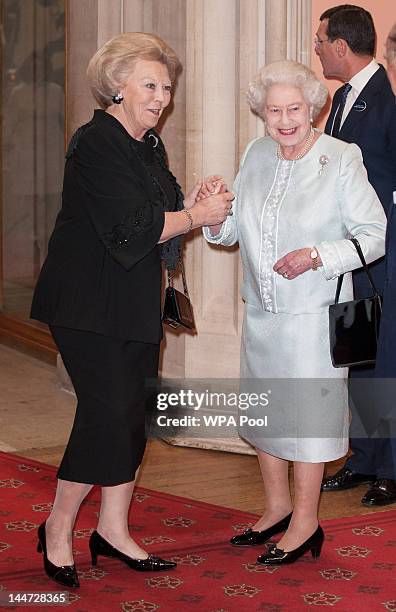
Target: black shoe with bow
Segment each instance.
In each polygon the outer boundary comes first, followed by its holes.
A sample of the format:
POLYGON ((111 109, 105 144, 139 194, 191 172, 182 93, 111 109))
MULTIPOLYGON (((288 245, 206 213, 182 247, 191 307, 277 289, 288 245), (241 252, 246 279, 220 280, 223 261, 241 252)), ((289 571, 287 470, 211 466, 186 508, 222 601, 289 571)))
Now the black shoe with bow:
POLYGON ((263 544, 269 540, 272 536, 283 531, 285 531, 288 527, 293 513, 290 514, 265 530, 259 531, 253 530, 250 528, 246 530, 241 534, 235 536, 230 539, 230 543, 235 546, 253 546, 263 544))
POLYGON ((362 498, 361 503, 366 506, 381 506, 396 503, 396 481, 391 479, 377 479, 362 498))
POLYGON ((166 571, 175 568, 177 564, 171 561, 165 560, 150 554, 147 559, 136 559, 129 556, 115 548, 107 541, 95 530, 91 535, 89 543, 91 553, 92 565, 96 567, 97 561, 97 557, 100 555, 108 557, 116 558, 123 562, 131 568, 138 571, 166 571))
POLYGON ((320 525, 319 525, 315 532, 304 542, 297 548, 291 551, 285 551, 274 545, 269 549, 267 553, 260 555, 257 559, 258 564, 279 566, 280 565, 290 564, 294 562, 302 556, 310 549, 313 558, 319 558, 324 539, 324 533, 320 525))
POLYGON ((38 527, 38 539, 37 552, 43 553, 44 569, 48 577, 53 580, 66 587, 73 587, 75 588, 80 586, 75 565, 56 566, 47 557, 45 522, 38 527))
POLYGON ((376 475, 371 475, 356 473, 346 467, 343 467, 332 476, 326 477, 322 480, 321 491, 332 491, 345 490, 356 487, 363 484, 370 484, 374 482, 376 478, 376 475))

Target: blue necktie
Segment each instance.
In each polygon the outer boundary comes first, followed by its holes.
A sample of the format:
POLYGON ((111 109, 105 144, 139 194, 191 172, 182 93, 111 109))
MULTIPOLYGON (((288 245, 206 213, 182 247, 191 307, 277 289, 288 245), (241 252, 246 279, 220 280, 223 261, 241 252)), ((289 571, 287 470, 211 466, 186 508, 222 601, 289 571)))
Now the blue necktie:
POLYGON ((341 121, 348 94, 353 87, 347 82, 343 87, 341 99, 334 121, 331 135, 337 138, 339 134, 341 125, 341 121))

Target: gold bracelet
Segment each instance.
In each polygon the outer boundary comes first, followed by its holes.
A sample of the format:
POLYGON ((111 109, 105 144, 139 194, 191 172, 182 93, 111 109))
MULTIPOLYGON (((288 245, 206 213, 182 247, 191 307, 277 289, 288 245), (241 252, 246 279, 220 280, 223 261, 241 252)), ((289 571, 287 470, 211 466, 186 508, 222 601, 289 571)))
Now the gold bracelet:
POLYGON ((189 220, 189 226, 185 231, 184 233, 186 234, 192 230, 193 226, 193 218, 189 210, 185 208, 183 208, 182 211, 183 212, 186 214, 189 220))

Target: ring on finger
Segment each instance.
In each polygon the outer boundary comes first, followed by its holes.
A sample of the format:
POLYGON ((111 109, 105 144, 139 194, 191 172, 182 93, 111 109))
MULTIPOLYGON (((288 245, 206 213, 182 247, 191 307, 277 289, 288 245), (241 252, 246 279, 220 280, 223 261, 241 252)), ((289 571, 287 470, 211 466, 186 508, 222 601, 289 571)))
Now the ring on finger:
POLYGON ((287 272, 284 272, 283 275, 284 278, 288 278, 289 276, 287 272))
POLYGON ((233 216, 233 210, 231 209, 229 209, 228 214, 228 216, 233 216))

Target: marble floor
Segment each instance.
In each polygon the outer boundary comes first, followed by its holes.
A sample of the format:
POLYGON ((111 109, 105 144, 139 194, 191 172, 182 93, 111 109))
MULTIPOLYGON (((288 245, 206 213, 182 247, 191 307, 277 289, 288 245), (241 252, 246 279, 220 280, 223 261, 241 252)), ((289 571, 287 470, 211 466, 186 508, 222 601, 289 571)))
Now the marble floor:
MULTIPOLYGON (((39 460, 54 465, 59 465, 74 416, 75 396, 61 389, 56 368, 32 357, 0 344, 0 450, 39 460)), ((139 484, 146 487, 195 499, 261 514, 266 505, 256 457, 225 452, 172 446, 160 440, 151 440, 148 446, 139 476, 139 484)), ((378 510, 366 508, 359 502, 367 487, 362 486, 348 491, 322 494, 320 510, 320 518, 329 518, 367 513, 378 510)), ((343 462, 339 460, 328 466, 330 472, 336 471, 343 462)), ((395 510, 395 503, 379 510, 395 510)))

